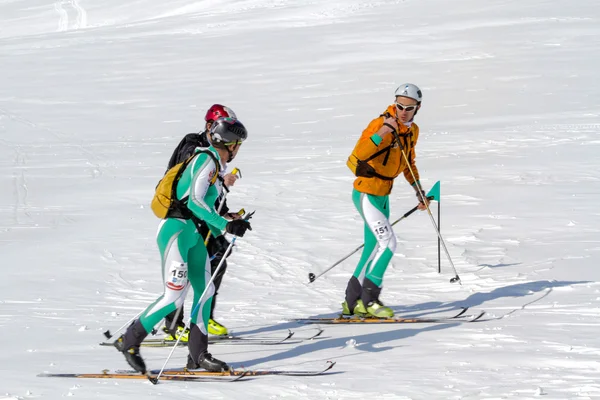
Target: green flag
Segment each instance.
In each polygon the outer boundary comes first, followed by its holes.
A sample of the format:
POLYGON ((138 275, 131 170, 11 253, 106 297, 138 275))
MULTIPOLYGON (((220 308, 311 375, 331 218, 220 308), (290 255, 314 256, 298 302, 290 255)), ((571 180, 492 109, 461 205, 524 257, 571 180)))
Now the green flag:
POLYGON ((433 196, 435 201, 440 201, 440 181, 437 181, 428 193, 427 196, 428 197, 429 197, 433 196))

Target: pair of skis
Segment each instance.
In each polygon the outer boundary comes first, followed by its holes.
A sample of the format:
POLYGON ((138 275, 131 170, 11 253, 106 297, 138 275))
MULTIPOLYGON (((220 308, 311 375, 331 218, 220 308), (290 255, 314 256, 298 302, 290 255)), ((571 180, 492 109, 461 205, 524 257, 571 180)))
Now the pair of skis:
MULTIPOLYGON (((251 370, 243 369, 224 372, 210 372, 202 370, 170 369, 164 371, 158 380, 208 382, 235 382, 250 378, 275 375, 284 376, 316 376, 321 375, 333 368, 336 362, 328 362, 323 369, 307 370, 251 370)), ((295 337, 295 333, 289 329, 285 337, 240 335, 216 336, 209 338, 209 344, 257 345, 274 345, 286 343, 297 343, 318 338, 325 330, 318 328, 314 332, 301 338, 295 337)), ((43 373, 37 376, 42 377, 74 378, 95 379, 127 379, 132 380, 147 379, 156 384, 158 370, 149 371, 146 375, 130 370, 118 370, 113 372, 104 369, 101 373, 43 373)), ((147 339, 140 344, 146 347, 172 347, 177 340, 153 339, 147 339)), ((113 342, 101 342, 101 346, 113 346, 113 342)), ((185 346, 188 344, 180 341, 179 346, 185 346)))
MULTIPOLYGON (((336 363, 329 360, 322 369, 308 370, 251 370, 245 369, 233 370, 225 372, 210 372, 202 370, 174 369, 165 370, 158 380, 182 381, 195 382, 235 382, 250 378, 269 376, 295 376, 300 377, 317 376, 325 374, 333 368, 336 363)), ((112 372, 105 370, 101 373, 83 374, 71 373, 63 374, 43 373, 37 376, 42 377, 80 378, 87 379, 119 379, 142 380, 147 379, 154 383, 157 383, 158 370, 154 370, 150 371, 146 374, 141 374, 131 370, 119 370, 112 372)))
MULTIPOLYGON (((209 345, 272 345, 296 343, 307 340, 312 340, 318 338, 325 330, 318 328, 315 333, 313 333, 307 337, 298 337, 293 335, 297 334, 294 331, 288 330, 287 335, 278 337, 274 336, 252 336, 241 335, 213 336, 209 337, 209 345)), ((142 347, 173 347, 177 342, 177 340, 169 340, 157 338, 145 339, 141 344, 142 347)), ((100 346, 113 346, 113 342, 101 342, 100 346)), ((180 341, 178 345, 181 346, 187 346, 187 342, 180 341)))
MULTIPOLYGON (((235 382, 254 377, 278 375, 283 376, 318 376, 326 373, 333 368, 336 362, 328 362, 323 369, 309 370, 235 370, 217 373, 205 371, 181 369, 164 370, 159 380, 207 382, 235 382)), ((292 320, 299 323, 308 324, 398 324, 429 323, 463 323, 480 321, 486 311, 476 311, 468 314, 469 307, 463 307, 455 315, 439 317, 397 317, 389 318, 347 317, 342 315, 331 318, 301 318, 292 320)), ((43 373, 37 376, 46 377, 107 379, 147 379, 157 384, 157 370, 151 371, 144 375, 131 371, 114 371, 105 370, 101 373, 91 374, 68 373, 64 374, 43 373)), ((294 332, 288 331, 287 336, 282 338, 251 336, 228 336, 211 338, 213 344, 272 344, 291 343, 290 339, 294 336, 294 332)), ((160 339, 149 339, 141 344, 148 346, 160 347, 173 345, 176 341, 167 341, 160 339)), ((319 328, 316 333, 309 337, 300 340, 309 340, 317 338, 324 332, 319 328)), ((105 342, 100 345, 112 345, 112 343, 105 342)))
MULTIPOLYGON (((478 311, 468 314, 469 307, 464 307, 456 314, 451 316, 435 317, 396 317, 390 318, 352 317, 341 316, 330 318, 303 318, 293 319, 293 321, 304 324, 329 324, 333 325, 352 324, 393 324, 426 323, 475 322, 479 320, 485 315, 485 311, 478 311)), ((209 344, 214 345, 272 345, 297 343, 304 340, 312 340, 317 338, 323 333, 323 329, 318 328, 315 334, 308 337, 300 338, 294 338, 295 332, 288 330, 287 335, 283 337, 239 336, 232 335, 226 336, 217 336, 209 338, 209 344)), ((141 346, 146 347, 171 347, 177 342, 176 340, 154 339, 147 339, 142 342, 141 346)), ((99 345, 106 346, 112 346, 113 342, 103 342, 99 345)), ((187 346, 186 342, 180 341, 178 346, 187 346)))
POLYGON ((485 311, 479 310, 472 313, 467 313, 470 307, 462 307, 458 313, 450 316, 436 317, 402 317, 382 318, 350 316, 341 315, 337 317, 327 318, 303 318, 292 320, 304 324, 396 324, 419 323, 439 323, 462 322, 475 322, 479 320, 485 315, 485 311))

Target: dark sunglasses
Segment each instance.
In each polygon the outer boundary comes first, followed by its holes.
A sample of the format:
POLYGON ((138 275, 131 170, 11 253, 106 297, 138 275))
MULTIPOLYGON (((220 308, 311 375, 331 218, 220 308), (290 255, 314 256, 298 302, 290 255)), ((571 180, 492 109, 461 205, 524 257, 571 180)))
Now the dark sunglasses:
POLYGON ((400 111, 404 111, 410 112, 417 109, 418 105, 410 105, 406 106, 399 103, 395 103, 397 107, 400 111))
POLYGON ((240 140, 236 141, 234 141, 222 143, 227 146, 234 145, 240 145, 244 142, 240 140))

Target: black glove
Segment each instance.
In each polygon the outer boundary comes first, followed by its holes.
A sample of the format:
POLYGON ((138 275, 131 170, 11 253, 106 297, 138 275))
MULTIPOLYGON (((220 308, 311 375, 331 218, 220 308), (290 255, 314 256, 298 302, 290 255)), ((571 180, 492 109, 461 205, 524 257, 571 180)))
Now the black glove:
POLYGON ((226 231, 227 232, 236 236, 243 237, 247 229, 248 230, 252 230, 250 223, 246 220, 240 219, 236 220, 234 220, 227 223, 226 228, 225 227, 226 231))
MULTIPOLYGON (((221 259, 229 247, 230 243, 222 234, 221 236, 215 237, 210 245, 212 245, 210 250, 215 259, 221 259)), ((229 256, 230 254, 226 255, 229 256)))

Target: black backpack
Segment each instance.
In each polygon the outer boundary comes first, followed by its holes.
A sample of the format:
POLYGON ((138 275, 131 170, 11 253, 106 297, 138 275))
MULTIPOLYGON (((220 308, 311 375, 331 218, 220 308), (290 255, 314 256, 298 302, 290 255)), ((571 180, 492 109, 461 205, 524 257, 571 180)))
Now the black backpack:
POLYGON ((205 148, 211 146, 207 139, 206 132, 201 133, 191 133, 186 135, 180 142, 175 149, 170 159, 168 164, 167 171, 186 160, 193 155, 197 147, 201 147, 205 148))

